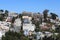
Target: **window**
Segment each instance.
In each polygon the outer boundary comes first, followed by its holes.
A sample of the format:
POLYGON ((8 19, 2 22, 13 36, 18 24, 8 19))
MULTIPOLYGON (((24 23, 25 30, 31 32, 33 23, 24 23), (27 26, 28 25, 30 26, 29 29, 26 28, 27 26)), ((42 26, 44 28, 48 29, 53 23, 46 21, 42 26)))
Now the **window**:
POLYGON ((27 23, 27 24, 31 22, 28 20, 30 19, 27 18, 23 19, 23 23, 27 23))
POLYGON ((8 26, 10 25, 6 25, 4 26, 8 26))

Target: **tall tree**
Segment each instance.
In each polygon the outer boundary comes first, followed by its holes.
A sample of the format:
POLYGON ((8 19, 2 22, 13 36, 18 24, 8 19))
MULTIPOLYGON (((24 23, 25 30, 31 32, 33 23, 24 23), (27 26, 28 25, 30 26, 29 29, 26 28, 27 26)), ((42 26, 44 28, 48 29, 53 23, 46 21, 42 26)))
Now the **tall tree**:
POLYGON ((4 13, 3 15, 4 10, 1 9, 0 12, 0 21, 3 21, 4 17, 4 13))
POLYGON ((14 16, 12 19, 12 22, 13 24, 16 18, 14 16))
POLYGON ((44 17, 45 21, 46 21, 46 20, 49 10, 45 9, 43 12, 44 17))
POLYGON ((8 16, 9 11, 7 10, 5 10, 5 16, 8 16))
POLYGON ((23 19, 22 18, 22 14, 19 14, 19 18, 23 19))

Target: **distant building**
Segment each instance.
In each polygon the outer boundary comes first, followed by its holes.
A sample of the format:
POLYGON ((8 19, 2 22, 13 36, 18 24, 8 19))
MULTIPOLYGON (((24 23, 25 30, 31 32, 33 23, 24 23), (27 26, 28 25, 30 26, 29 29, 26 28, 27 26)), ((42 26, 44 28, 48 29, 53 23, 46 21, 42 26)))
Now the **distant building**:
POLYGON ((56 29, 55 25, 52 25, 52 29, 55 30, 56 29))
POLYGON ((42 20, 43 16, 41 14, 35 13, 34 12, 33 16, 35 23, 37 22, 42 23, 42 20))
POLYGON ((53 33, 46 31, 45 32, 45 36, 48 37, 49 37, 53 35, 53 33))
POLYGON ((32 17, 34 15, 32 14, 34 13, 30 12, 23 11, 22 14, 23 16, 27 16, 32 17))
POLYGON ((8 16, 15 17, 19 16, 18 15, 18 14, 14 12, 10 12, 9 11, 8 16))
POLYGON ((0 40, 2 40, 2 36, 6 35, 5 34, 5 32, 4 31, 0 31, 0 40))
POLYGON ((56 21, 52 19, 50 19, 51 24, 52 23, 56 23, 56 21))
POLYGON ((10 22, 0 21, 0 40, 1 40, 2 36, 5 35, 6 32, 9 31, 10 27, 11 27, 11 23, 10 22))
POLYGON ((6 32, 9 31, 10 27, 11 27, 11 23, 10 22, 0 21, 0 40, 3 34, 4 36, 6 32))
POLYGON ((42 30, 48 30, 50 29, 46 26, 42 26, 41 29, 42 30))
POLYGON ((22 19, 18 18, 14 21, 14 29, 16 32, 20 32, 21 28, 21 20, 22 19))
POLYGON ((4 14, 6 12, 1 12, 0 10, 0 14, 4 14))
POLYGON ((6 22, 11 22, 13 17, 9 16, 8 16, 6 20, 6 22))
POLYGON ((35 29, 35 25, 33 25, 31 21, 31 17, 27 16, 23 16, 23 30, 34 31, 35 29))
POLYGON ((43 30, 50 30, 52 25, 50 24, 49 24, 42 22, 42 24, 40 24, 40 29, 43 30))
POLYGON ((25 19, 32 20, 32 17, 26 16, 21 17, 23 18, 23 21, 25 19))
POLYGON ((22 19, 18 18, 14 21, 14 25, 17 26, 21 26, 21 20, 22 19))

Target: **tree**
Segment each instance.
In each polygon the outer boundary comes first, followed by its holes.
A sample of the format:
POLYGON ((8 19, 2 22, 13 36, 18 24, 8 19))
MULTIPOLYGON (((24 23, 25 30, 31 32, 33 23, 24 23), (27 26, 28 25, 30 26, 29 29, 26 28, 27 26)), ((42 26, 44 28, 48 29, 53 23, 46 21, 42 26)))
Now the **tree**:
POLYGON ((4 12, 5 11, 1 9, 0 12, 4 12))
POLYGON ((33 23, 36 27, 35 31, 37 32, 40 31, 40 26, 39 28, 40 22, 41 21, 35 21, 33 17, 31 21, 32 21, 32 25, 33 23))
POLYGON ((4 34, 6 35, 2 37, 2 40, 20 40, 20 33, 18 33, 11 31, 9 31, 4 34))
POLYGON ((34 18, 32 18, 31 22, 32 20, 32 24, 35 24, 34 18))
POLYGON ((0 16, 0 21, 3 21, 4 17, 3 19, 3 16, 0 16))
POLYGON ((22 14, 19 14, 19 19, 20 17, 22 21, 22 14))
POLYGON ((56 40, 60 40, 60 32, 57 36, 56 40))
POLYGON ((14 23, 15 19, 15 17, 12 18, 12 23, 14 23))
POLYGON ((0 21, 2 21, 4 16, 3 14, 4 10, 1 9, 0 12, 0 21))
POLYGON ((56 32, 59 33, 60 33, 60 25, 56 27, 56 32))
POLYGON ((38 32, 40 31, 40 26, 39 28, 40 22, 39 21, 35 23, 36 28, 35 31, 38 32))
POLYGON ((3 21, 5 15, 3 14, 4 10, 1 9, 0 12, 0 21, 3 21))
POLYGON ((46 19, 49 11, 50 10, 45 9, 43 12, 44 17, 44 21, 48 20, 46 19))
POLYGON ((51 17, 54 21, 56 18, 57 16, 58 18, 58 15, 54 13, 50 13, 51 15, 51 17))
POLYGON ((8 16, 9 11, 7 10, 5 10, 5 16, 8 16))
POLYGON ((22 14, 19 14, 19 17, 22 17, 22 14))

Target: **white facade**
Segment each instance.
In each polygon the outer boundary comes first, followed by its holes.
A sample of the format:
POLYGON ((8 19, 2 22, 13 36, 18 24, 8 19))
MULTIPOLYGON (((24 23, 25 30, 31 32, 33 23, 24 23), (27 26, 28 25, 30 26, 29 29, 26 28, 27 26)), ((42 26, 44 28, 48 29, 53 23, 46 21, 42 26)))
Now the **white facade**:
POLYGON ((14 29, 13 27, 14 31, 19 32, 21 28, 21 19, 19 18, 17 18, 14 23, 14 29))
POLYGON ((10 30, 9 29, 11 25, 11 23, 10 22, 0 21, 0 40, 1 40, 3 34, 4 36, 6 32, 10 30))
POLYGON ((17 18, 14 23, 15 26, 21 26, 21 19, 19 18, 17 18))
POLYGON ((11 27, 11 22, 1 21, 0 22, 0 26, 4 26, 11 27))
POLYGON ((23 30, 34 31, 35 30, 35 26, 31 24, 23 24, 23 30))
POLYGON ((52 19, 49 20, 53 23, 56 23, 56 21, 52 19))
POLYGON ((2 40, 2 36, 6 35, 5 34, 5 32, 4 31, 0 31, 0 40, 2 40))
POLYGON ((49 37, 53 35, 53 33, 49 32, 46 31, 45 34, 48 38, 49 37))
POLYGON ((8 16, 17 17, 18 15, 18 14, 14 12, 10 12, 8 15, 8 16))
POLYGON ((56 29, 55 25, 52 25, 52 29, 55 30, 56 29))
POLYGON ((3 30, 8 31, 11 26, 11 23, 10 22, 0 21, 0 30, 3 30))
POLYGON ((24 20, 23 25, 23 30, 34 31, 35 29, 35 25, 32 24, 31 20, 32 18, 27 16, 23 16, 23 22, 24 20))

